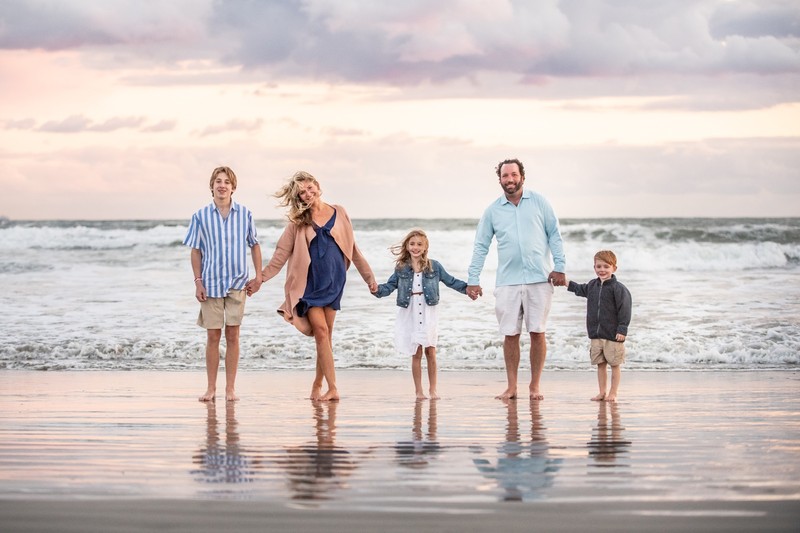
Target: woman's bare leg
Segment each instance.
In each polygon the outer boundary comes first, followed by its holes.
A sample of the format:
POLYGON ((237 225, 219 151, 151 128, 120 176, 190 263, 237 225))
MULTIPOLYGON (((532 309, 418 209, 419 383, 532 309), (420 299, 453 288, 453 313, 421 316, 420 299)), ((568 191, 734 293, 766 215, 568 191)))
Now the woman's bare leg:
POLYGON ((312 395, 319 384, 321 388, 320 373, 328 385, 328 391, 317 399, 324 401, 334 401, 339 399, 338 391, 336 385, 334 362, 332 348, 332 332, 336 311, 330 308, 310 307, 307 316, 312 328, 312 332, 315 339, 317 355, 317 373, 312 390, 312 395))

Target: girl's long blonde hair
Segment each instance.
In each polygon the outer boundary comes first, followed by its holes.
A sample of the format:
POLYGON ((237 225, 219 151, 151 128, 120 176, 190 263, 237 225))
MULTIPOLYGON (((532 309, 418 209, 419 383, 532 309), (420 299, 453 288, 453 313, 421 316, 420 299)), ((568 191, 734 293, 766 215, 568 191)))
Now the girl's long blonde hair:
POLYGON ((290 222, 299 225, 311 225, 311 213, 308 205, 303 202, 300 198, 300 193, 304 184, 308 182, 314 183, 322 193, 319 183, 313 175, 304 171, 297 171, 273 196, 280 200, 279 205, 282 207, 288 207, 287 217, 290 222))
POLYGON ((402 242, 394 245, 390 249, 391 253, 396 256, 396 270, 399 270, 406 266, 412 266, 412 259, 410 254, 407 249, 409 241, 414 237, 420 237, 424 240, 425 248, 421 255, 420 260, 422 271, 432 271, 433 269, 430 259, 428 258, 429 242, 427 235, 422 229, 416 228, 410 231, 405 237, 402 242))

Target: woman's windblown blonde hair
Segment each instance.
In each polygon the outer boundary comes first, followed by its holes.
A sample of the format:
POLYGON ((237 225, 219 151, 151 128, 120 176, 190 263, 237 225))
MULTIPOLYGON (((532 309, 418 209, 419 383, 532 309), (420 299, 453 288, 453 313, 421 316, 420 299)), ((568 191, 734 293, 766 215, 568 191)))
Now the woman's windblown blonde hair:
POLYGON ((273 195, 280 200, 279 205, 283 207, 288 207, 287 217, 290 222, 300 225, 311 225, 311 214, 308 205, 303 202, 300 198, 300 193, 304 184, 308 182, 314 183, 321 190, 319 183, 313 175, 304 171, 297 171, 288 181, 288 182, 273 195))

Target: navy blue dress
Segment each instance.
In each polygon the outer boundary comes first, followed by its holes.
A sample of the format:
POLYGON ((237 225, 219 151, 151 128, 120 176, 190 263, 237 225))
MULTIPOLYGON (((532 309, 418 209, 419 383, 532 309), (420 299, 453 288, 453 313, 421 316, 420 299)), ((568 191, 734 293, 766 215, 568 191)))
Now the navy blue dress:
POLYGON ((313 228, 316 234, 309 246, 311 261, 308 272, 306 288, 303 296, 297 304, 297 316, 305 317, 310 307, 330 307, 335 310, 339 310, 346 279, 345 256, 330 233, 335 223, 337 214, 335 210, 333 215, 327 223, 321 227, 314 224, 313 228))

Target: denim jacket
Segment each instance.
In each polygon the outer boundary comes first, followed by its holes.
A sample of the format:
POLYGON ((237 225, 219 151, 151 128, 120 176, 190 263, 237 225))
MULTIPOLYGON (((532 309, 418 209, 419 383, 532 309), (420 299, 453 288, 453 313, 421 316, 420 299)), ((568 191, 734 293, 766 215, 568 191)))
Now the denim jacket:
MULTIPOLYGON (((427 305, 437 305, 439 301, 439 282, 461 293, 466 295, 466 282, 458 279, 448 273, 438 261, 431 260, 432 271, 422 271, 422 286, 425 299, 427 305)), ((405 308, 409 306, 412 294, 414 272, 410 264, 395 270, 385 284, 380 284, 377 292, 373 294, 379 298, 387 296, 397 289, 397 305, 405 308)))

